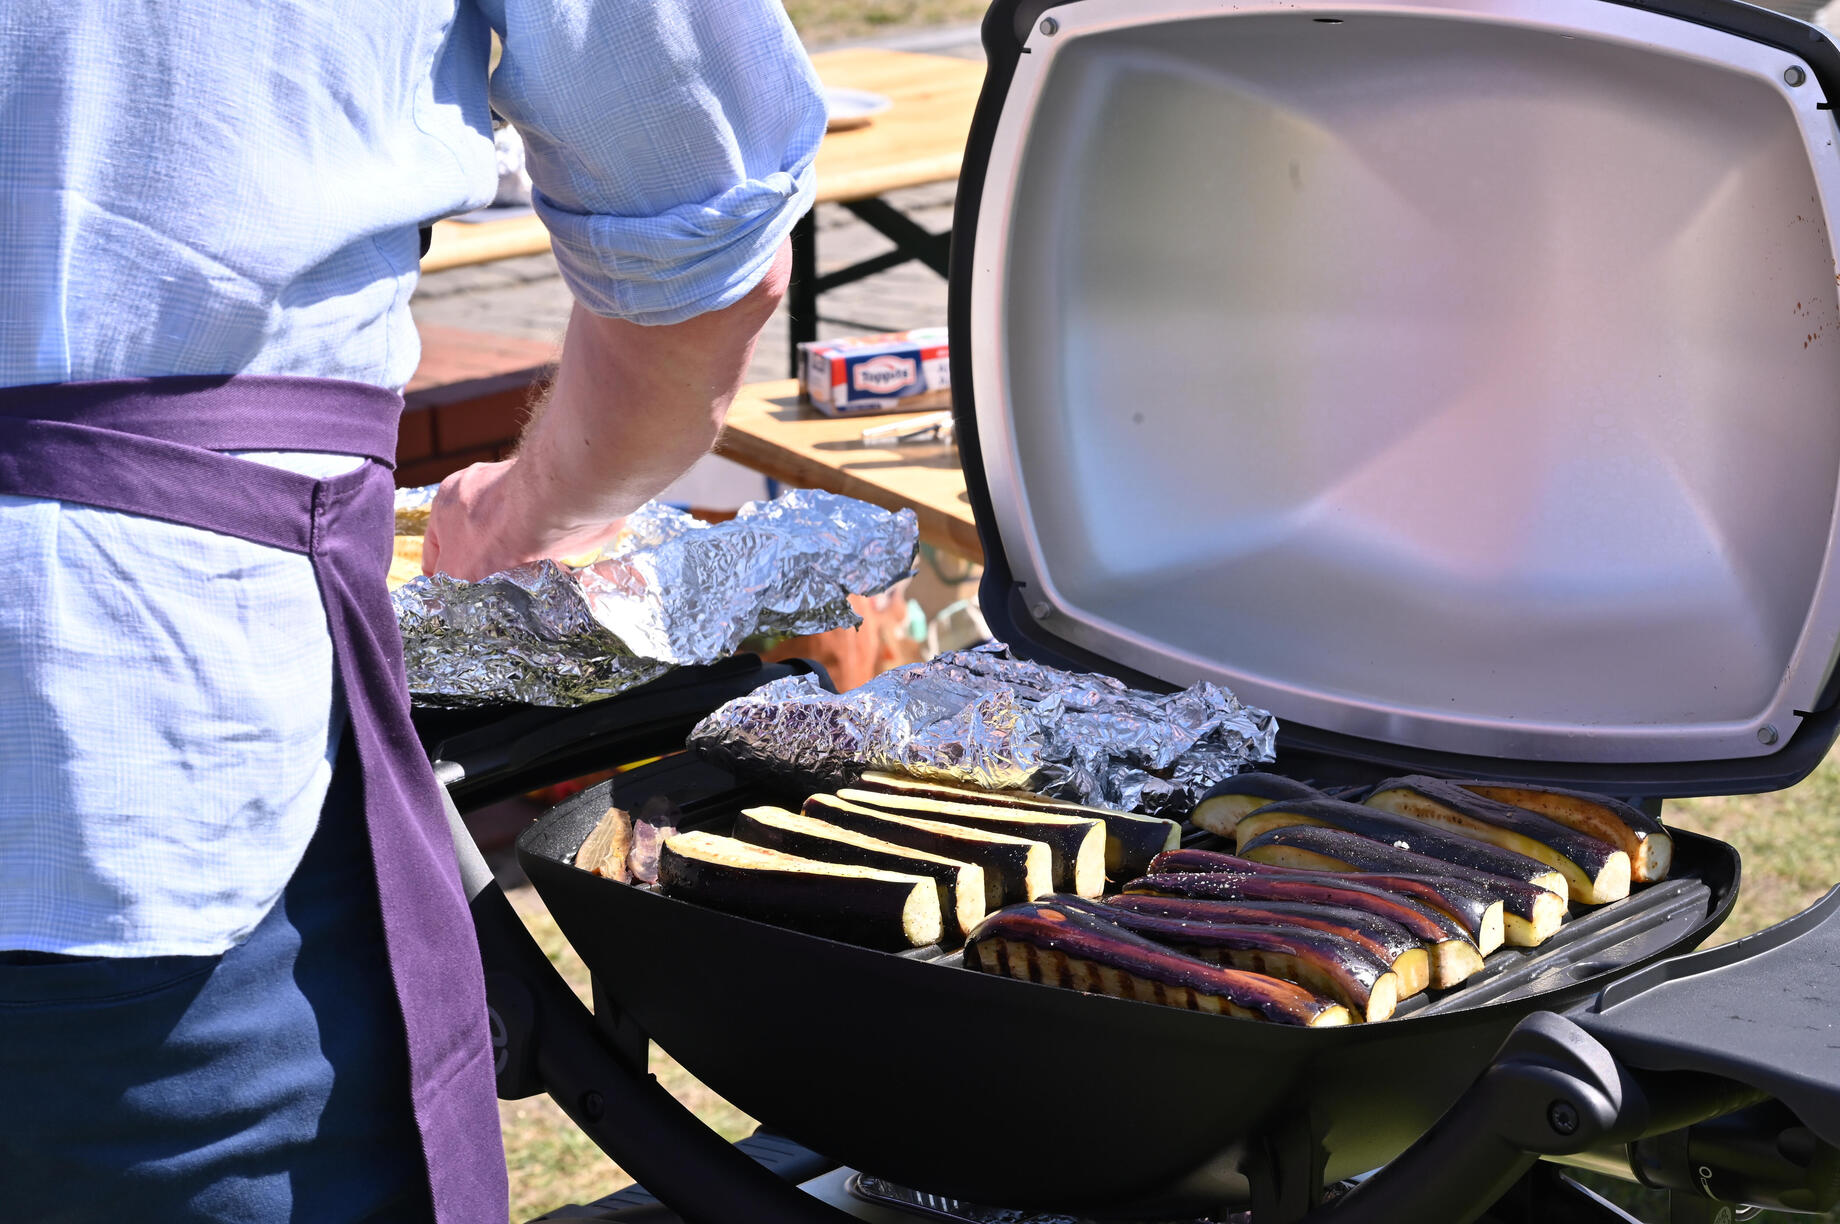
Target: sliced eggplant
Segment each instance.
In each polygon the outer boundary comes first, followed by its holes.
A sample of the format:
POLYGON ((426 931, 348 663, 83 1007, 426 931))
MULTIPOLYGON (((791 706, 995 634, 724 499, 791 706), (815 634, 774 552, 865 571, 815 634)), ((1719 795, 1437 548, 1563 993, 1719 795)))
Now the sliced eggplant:
POLYGON ((811 817, 772 806, 745 809, 736 820, 733 835, 742 841, 810 859, 926 876, 936 882, 948 938, 955 942, 964 938, 987 913, 984 869, 974 864, 913 849, 863 834, 811 817))
POLYGON ((1104 904, 1121 910, 1197 922, 1297 927, 1326 932, 1357 943, 1382 959, 1399 979, 1399 996, 1407 998, 1424 990, 1430 983, 1429 959, 1425 945, 1397 922, 1345 907, 1296 902, 1237 903, 1162 896, 1128 895, 1110 898, 1104 904))
POLYGON ((1505 785, 1479 781, 1463 781, 1455 784, 1482 797, 1539 814, 1626 852, 1630 860, 1632 882, 1646 884, 1665 879, 1671 869, 1672 837, 1658 821, 1632 805, 1605 796, 1559 788, 1528 785, 1505 785))
POLYGON ((1049 847, 1040 841, 891 813, 854 804, 829 795, 813 795, 803 805, 804 814, 877 839, 944 857, 976 864, 984 869, 987 913, 1010 903, 1029 900, 1053 891, 1049 847))
POLYGON ((1439 911, 1404 897, 1344 880, 1329 883, 1319 876, 1223 872, 1217 873, 1157 873, 1126 884, 1125 893, 1240 902, 1309 902, 1352 908, 1396 921, 1426 945, 1430 954, 1431 987, 1442 989, 1459 983, 1482 968, 1482 957, 1472 939, 1454 919, 1439 911))
POLYGON ((837 798, 859 806, 1038 841, 1049 846, 1054 888, 1084 896, 1099 896, 1105 885, 1105 825, 1096 819, 1059 814, 954 802, 852 788, 838 792, 837 798))
POLYGON ((1570 895, 1566 875, 1540 860, 1409 817, 1358 804, 1326 799, 1305 803, 1275 803, 1246 816, 1238 831, 1239 845, 1274 828, 1313 825, 1336 828, 1461 867, 1518 880, 1553 891, 1563 899, 1570 895))
POLYGON ((1270 830, 1240 845, 1239 857, 1259 862, 1314 871, 1355 872, 1384 871, 1446 876, 1471 883, 1503 904, 1504 941, 1511 946, 1537 947, 1558 930, 1566 914, 1566 901, 1556 893, 1531 884, 1464 868, 1338 829, 1313 826, 1294 826, 1270 830))
POLYGON ((1173 820, 1088 806, 1021 791, 986 791, 897 774, 871 771, 864 774, 856 786, 861 789, 952 802, 971 803, 1052 813, 1100 820, 1106 827, 1105 867, 1109 878, 1120 881, 1142 873, 1156 853, 1179 846, 1180 826, 1173 820))
POLYGON ((1415 776, 1388 780, 1378 785, 1365 801, 1366 805, 1442 825, 1456 832, 1534 858, 1565 874, 1571 899, 1587 905, 1603 904, 1627 897, 1631 880, 1629 855, 1607 843, 1578 832, 1537 813, 1488 799, 1436 779, 1415 776))
POLYGON ((1461 925, 1484 957, 1504 943, 1504 915, 1502 902, 1478 886, 1447 875, 1425 875, 1384 871, 1339 872, 1333 869, 1308 869, 1196 849, 1184 849, 1160 855, 1153 868, 1159 872, 1189 871, 1264 874, 1283 874, 1318 878, 1323 882, 1356 883, 1407 898, 1445 914, 1461 925))
POLYGON ((1238 1017, 1314 1027, 1346 1025, 1353 1019, 1347 1008, 1296 985, 1269 976, 1214 965, 1133 934, 1108 921, 1052 904, 1033 902, 1007 908, 984 919, 968 940, 964 955, 965 966, 993 974, 1116 997, 1238 1017))
POLYGON ((659 887, 664 894, 718 910, 854 944, 890 951, 939 943, 943 932, 937 887, 932 879, 917 875, 815 861, 704 832, 682 833, 666 841, 659 856, 659 887))
POLYGON ((1238 774, 1214 786, 1199 801, 1190 816, 1190 822, 1199 828, 1222 837, 1232 838, 1239 820, 1252 811, 1278 801, 1302 802, 1326 798, 1317 788, 1281 775, 1257 771, 1238 774))
POLYGON ((1193 921, 1131 911, 1076 897, 1057 895, 1043 900, 1065 910, 1078 910, 1116 924, 1126 930, 1204 960, 1231 968, 1264 974, 1289 981, 1346 1006, 1357 1019, 1375 1023, 1391 1017, 1400 997, 1399 980, 1385 961, 1354 941, 1308 928, 1193 921))

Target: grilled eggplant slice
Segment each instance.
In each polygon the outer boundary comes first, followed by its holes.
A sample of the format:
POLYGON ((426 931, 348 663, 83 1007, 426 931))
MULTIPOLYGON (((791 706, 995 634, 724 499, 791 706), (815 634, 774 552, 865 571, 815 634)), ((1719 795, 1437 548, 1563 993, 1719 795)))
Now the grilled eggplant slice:
POLYGON ((1284 874, 1265 875, 1236 872, 1198 873, 1155 873, 1125 885, 1124 893, 1238 902, 1308 902, 1352 908, 1383 917, 1402 925, 1426 946, 1430 955, 1431 986, 1440 989, 1458 984, 1482 968, 1482 957, 1472 939, 1452 917, 1408 898, 1332 877, 1284 874))
POLYGON ((814 861, 700 831, 671 837, 661 848, 658 886, 667 895, 722 911, 850 943, 889 951, 938 943, 943 931, 936 884, 924 876, 814 861))
POLYGON ((1422 992, 1430 983, 1429 959, 1425 945, 1399 924, 1377 916, 1344 907, 1295 902, 1240 903, 1145 895, 1123 895, 1107 899, 1106 906, 1130 912, 1204 923, 1292 927, 1324 932, 1355 942, 1380 958, 1398 978, 1401 999, 1422 992))
POLYGON ((880 840, 977 865, 984 869, 987 913, 1010 903, 1030 900, 1053 891, 1049 849, 1044 843, 1019 837, 881 811, 850 803, 834 796, 813 795, 803 805, 804 814, 880 840))
POLYGON ((992 832, 998 832, 1042 842, 1049 847, 1054 888, 1084 896, 1099 896, 1105 885, 1105 826, 1098 820, 1061 814, 944 801, 851 788, 838 792, 838 799, 865 807, 992 832))
POLYGON ((1356 883, 1410 899, 1444 914, 1459 923, 1484 956, 1504 943, 1504 908, 1501 901, 1474 884, 1446 875, 1424 875, 1386 871, 1338 872, 1334 870, 1299 868, 1190 848, 1160 855, 1152 868, 1158 872, 1212 871, 1257 874, 1280 874, 1316 878, 1325 883, 1356 883))
POLYGON ((1566 901, 1557 894, 1531 884, 1467 869, 1334 828, 1295 826, 1270 830, 1240 845, 1239 857, 1259 862, 1313 871, 1409 873, 1446 876, 1471 883, 1503 904, 1504 941, 1511 946, 1536 947, 1558 930, 1566 914, 1566 901))
POLYGON ((1526 785, 1510 786, 1478 781, 1463 781, 1455 784, 1478 796, 1537 813, 1625 852, 1630 860, 1632 882, 1646 884, 1665 879, 1671 869, 1672 839, 1661 823, 1636 807, 1604 796, 1552 787, 1526 785))
POLYGON ((1100 820, 1106 827, 1105 867, 1109 878, 1120 881, 1143 873, 1156 853, 1179 846, 1180 826, 1173 820, 1088 806, 1020 791, 988 791, 914 778, 905 775, 872 771, 865 773, 857 784, 860 789, 920 798, 1030 810, 1100 820))
POLYGON ((1346 1025, 1353 1019, 1347 1008, 1298 986, 1269 976, 1217 966, 1133 934, 1106 920, 1046 903, 1034 902, 1008 908, 986 918, 967 941, 964 956, 966 966, 993 974, 1123 998, 1245 1018, 1316 1027, 1346 1025))
POLYGON ((1303 802, 1326 798, 1321 792, 1304 783, 1276 774, 1255 771, 1237 774, 1210 789, 1197 804, 1190 816, 1190 822, 1205 831, 1231 839, 1240 819, 1257 809, 1278 801, 1303 802))
POLYGON ((1589 905, 1603 904, 1627 897, 1631 880, 1629 856, 1607 843, 1578 832, 1536 813, 1481 797, 1452 784, 1430 778, 1414 776, 1383 781, 1366 799, 1366 805, 1443 825, 1456 832, 1532 857, 1562 872, 1568 881, 1570 899, 1589 905))
POLYGON ((733 836, 743 841, 805 858, 929 877, 938 888, 947 937, 957 943, 987 914, 984 871, 977 865, 898 845, 777 807, 757 807, 744 810, 736 821, 733 836))
POLYGON ((1237 834, 1240 846, 1274 828, 1314 825, 1336 828, 1460 867, 1517 880, 1557 893, 1564 900, 1570 895, 1566 875, 1538 860, 1484 841, 1472 839, 1413 818, 1359 804, 1325 799, 1304 803, 1274 803, 1243 818, 1237 834))
POLYGON ((1198 922, 1119 909, 1084 899, 1057 894, 1043 900, 1064 910, 1084 912, 1192 956, 1226 967, 1264 974, 1295 983, 1348 1007, 1356 1019, 1374 1023, 1391 1017, 1400 997, 1398 980, 1385 961, 1353 941, 1307 928, 1198 922))

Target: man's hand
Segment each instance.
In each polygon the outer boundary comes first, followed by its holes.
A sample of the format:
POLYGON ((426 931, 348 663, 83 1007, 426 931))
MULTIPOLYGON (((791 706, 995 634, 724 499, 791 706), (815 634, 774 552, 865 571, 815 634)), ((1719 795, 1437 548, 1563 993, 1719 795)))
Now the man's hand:
POLYGON ((594 315, 577 304, 571 318, 552 392, 527 425, 515 459, 477 464, 445 479, 431 508, 422 569, 473 580, 523 562, 586 553, 613 536, 622 517, 650 499, 709 450, 744 374, 760 331, 784 294, 790 269, 790 246, 784 243, 761 282, 734 305, 669 326, 647 327, 594 315))
POLYGON ((515 485, 516 460, 474 464, 445 478, 432 505, 422 556, 424 573, 442 572, 472 581, 529 561, 592 553, 617 534, 620 522, 590 524, 577 529, 520 522, 514 508, 529 505, 530 500, 507 491, 515 485))

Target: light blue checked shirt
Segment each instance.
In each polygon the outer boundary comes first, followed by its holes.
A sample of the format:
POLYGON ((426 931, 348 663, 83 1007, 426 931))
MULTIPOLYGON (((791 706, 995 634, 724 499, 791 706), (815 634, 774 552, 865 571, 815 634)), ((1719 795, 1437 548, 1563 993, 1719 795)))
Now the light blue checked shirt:
MULTIPOLYGON (((776 0, 0 0, 0 386, 190 373, 299 374, 403 386, 420 358, 407 302, 417 278, 418 225, 487 203, 496 185, 489 104, 521 128, 542 215, 568 285, 589 309, 649 324, 673 323, 736 302, 756 284, 812 193, 811 163, 825 124, 816 78, 776 0), (487 97, 490 30, 505 42, 487 97)), ((275 903, 315 827, 339 733, 325 620, 306 560, 196 530, 57 502, 0 497, 0 948, 92 955, 216 954, 241 941, 275 903)), ((326 476, 355 462, 328 455, 261 455, 255 460, 326 476)))

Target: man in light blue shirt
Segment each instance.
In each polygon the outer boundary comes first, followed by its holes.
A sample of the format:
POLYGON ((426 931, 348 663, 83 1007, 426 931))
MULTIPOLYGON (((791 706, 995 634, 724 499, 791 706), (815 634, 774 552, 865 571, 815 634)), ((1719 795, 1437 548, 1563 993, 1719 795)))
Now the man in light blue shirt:
MULTIPOLYGON (((577 299, 554 389, 513 460, 462 471, 445 484, 430 527, 428 563, 464 577, 583 548, 706 451, 786 278, 785 236, 810 200, 824 110, 810 67, 776 0, 298 0, 285 4, 192 0, 9 0, 0 6, 0 391, 22 403, 38 385, 190 375, 291 375, 401 388, 420 355, 407 303, 417 276, 418 226, 487 202, 495 185, 489 107, 517 124, 562 273, 577 299), (487 98, 491 32, 504 42, 487 98)), ((157 1219, 426 1218, 428 1194, 403 1096, 388 977, 374 954, 376 915, 354 825, 337 821, 344 722, 326 615, 307 559, 243 539, 70 501, 6 495, 0 505, 0 1016, 0 1180, 10 1218, 102 1216, 125 1206, 157 1219)), ((330 437, 313 450, 240 452, 245 460, 327 480, 365 463, 330 437)), ((504 1220, 502 1192, 476 1218, 504 1220)))

